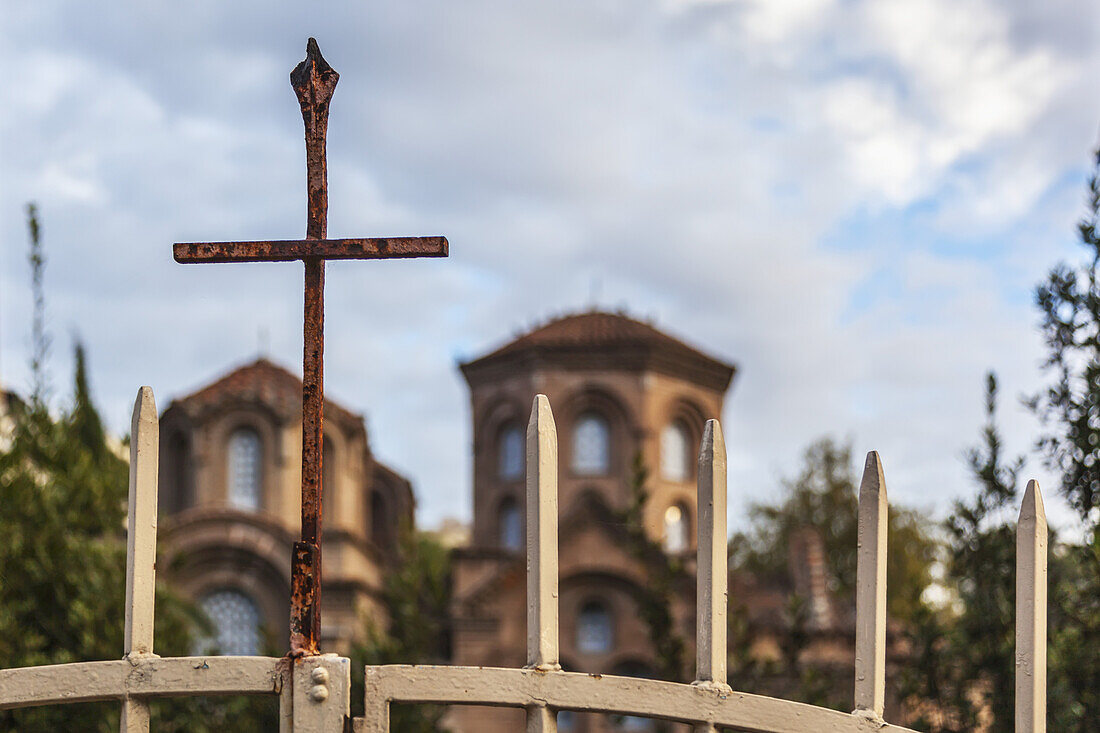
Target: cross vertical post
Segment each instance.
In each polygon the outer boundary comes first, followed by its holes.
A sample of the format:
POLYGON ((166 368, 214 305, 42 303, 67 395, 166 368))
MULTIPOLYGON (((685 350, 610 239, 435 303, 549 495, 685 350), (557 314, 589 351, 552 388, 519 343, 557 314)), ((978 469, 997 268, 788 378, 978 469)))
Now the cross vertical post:
POLYGON ((327 235, 327 165, 326 142, 329 104, 340 75, 325 61, 314 38, 308 39, 306 57, 289 76, 301 107, 305 131, 308 203, 305 240, 175 243, 174 256, 179 263, 223 263, 303 261, 304 267, 301 516, 301 539, 294 544, 291 569, 290 657, 312 656, 319 652, 320 628, 322 513, 324 302, 325 261, 331 259, 390 259, 420 257, 447 257, 449 246, 445 237, 392 237, 328 240, 327 235))
MULTIPOLYGON (((292 651, 300 650, 308 654, 316 652, 320 637, 322 474, 323 409, 324 291, 325 262, 319 256, 304 257, 302 457, 301 496, 301 540, 294 545, 290 631, 292 651)), ((300 104, 305 131, 308 205, 306 239, 323 241, 327 234, 327 160, 326 141, 329 104, 340 76, 324 59, 314 38, 310 38, 307 44, 307 56, 291 73, 291 82, 300 104)))

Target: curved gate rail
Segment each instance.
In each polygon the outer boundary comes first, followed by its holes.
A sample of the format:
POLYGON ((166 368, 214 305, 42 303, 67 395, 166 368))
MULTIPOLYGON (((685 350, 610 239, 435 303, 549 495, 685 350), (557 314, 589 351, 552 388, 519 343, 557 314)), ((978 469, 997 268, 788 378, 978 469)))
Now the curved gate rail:
MULTIPOLYGON (((884 477, 877 453, 868 454, 859 495, 855 688, 855 712, 850 714, 789 701, 732 691, 726 683, 727 538, 726 529, 726 453, 719 422, 707 421, 699 459, 698 500, 697 680, 692 684, 562 672, 558 658, 557 489, 557 433, 547 397, 536 396, 527 433, 528 665, 521 669, 391 665, 366 667, 365 716, 354 721, 355 730, 365 733, 388 733, 390 703, 478 704, 526 708, 528 733, 555 733, 558 709, 645 716, 693 724, 698 732, 713 733, 718 726, 751 732, 904 733, 908 729, 882 721, 885 690, 885 606, 887 501, 884 477)), ((120 700, 124 733, 149 732, 149 700, 155 697, 257 694, 277 695, 280 701, 280 732, 339 733, 347 721, 350 696, 350 662, 333 654, 296 659, 261 657, 157 657, 152 651, 159 429, 152 389, 143 386, 135 403, 131 448, 124 659, 0 670, 0 709, 95 701, 120 700)), ((1046 522, 1039 485, 1032 480, 1027 487, 1017 529, 1016 732, 1045 732, 1046 642, 1046 522)))
POLYGON ((350 661, 332 654, 298 659, 230 656, 161 658, 153 653, 153 639, 159 424, 152 388, 142 387, 137 394, 131 429, 124 657, 120 660, 77 663, 0 670, 0 710, 44 705, 116 700, 122 704, 121 730, 125 733, 149 733, 149 699, 157 697, 227 695, 278 695, 281 733, 338 733, 349 713, 350 687, 350 661))
MULTIPOLYGON (((855 711, 850 714, 790 701, 733 691, 727 684, 726 612, 728 603, 726 450, 719 421, 711 419, 706 424, 698 463, 697 656, 696 682, 689 684, 561 671, 558 653, 557 431, 547 396, 535 397, 527 430, 527 667, 522 669, 394 665, 366 667, 365 715, 354 722, 358 733, 388 733, 391 703, 469 704, 525 708, 528 733, 557 733, 556 711, 569 710, 643 716, 692 724, 699 733, 714 733, 718 726, 757 733, 799 733, 810 730, 832 733, 903 733, 909 729, 884 722, 886 651, 886 578, 888 507, 884 475, 877 452, 868 453, 859 493, 855 679, 855 711)), ((1045 730, 1046 524, 1038 483, 1030 481, 1026 490, 1018 530, 1017 571, 1017 733, 1039 733, 1045 730)))

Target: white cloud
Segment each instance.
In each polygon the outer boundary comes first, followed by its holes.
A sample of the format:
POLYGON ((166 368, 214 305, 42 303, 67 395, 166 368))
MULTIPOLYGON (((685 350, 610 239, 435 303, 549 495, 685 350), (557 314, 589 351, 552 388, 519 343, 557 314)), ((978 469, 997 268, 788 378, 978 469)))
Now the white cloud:
MULTIPOLYGON (((378 454, 413 476, 425 518, 469 511, 467 398, 452 359, 492 346, 548 313, 585 305, 594 281, 602 283, 601 303, 626 306, 742 365, 725 417, 736 499, 766 496, 777 472, 792 472, 804 444, 828 431, 883 450, 894 498, 946 507, 947 498, 968 487, 958 456, 980 424, 981 374, 990 365, 1003 371, 1006 398, 1035 384, 1037 349, 1025 290, 1069 238, 1080 191, 1054 185, 1082 163, 1096 127, 1092 88, 1099 62, 1070 11, 1033 23, 1025 10, 986 1, 623 2, 527 4, 477 0, 270 11, 263 3, 203 3, 169 11, 42 1, 0 30, 0 64, 17 71, 0 91, 5 174, 0 183, 0 231, 11 244, 25 239, 16 208, 31 196, 41 199, 49 257, 50 314, 56 331, 77 327, 89 343, 98 392, 119 427, 136 384, 152 382, 163 402, 255 353, 258 329, 270 330, 273 356, 293 366, 300 357, 300 275, 294 266, 182 268, 169 260, 172 240, 298 236, 305 222, 300 120, 286 77, 312 33, 342 76, 330 128, 331 233, 446 233, 453 245, 447 262, 338 263, 329 272, 328 384, 334 397, 367 414, 378 454), (867 233, 849 224, 871 212, 877 225, 867 233), (876 293, 871 305, 853 306, 867 287, 876 293), (1064 51, 1067 37, 1090 53, 1064 51), (915 227, 913 208, 932 207, 915 227)), ((20 246, 0 254, 3 379, 21 383, 27 308, 20 246)), ((1032 426, 1015 410, 1006 410, 1012 445, 1025 448, 1032 426)))

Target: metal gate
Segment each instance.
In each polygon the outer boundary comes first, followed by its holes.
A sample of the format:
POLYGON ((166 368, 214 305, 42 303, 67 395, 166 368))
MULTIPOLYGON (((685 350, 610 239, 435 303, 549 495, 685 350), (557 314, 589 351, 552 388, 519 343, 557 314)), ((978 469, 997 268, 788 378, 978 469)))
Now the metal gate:
MULTIPOLYGON (((856 606, 855 710, 850 714, 799 703, 730 690, 726 680, 727 545, 726 504, 726 451, 719 422, 708 420, 699 457, 698 502, 697 681, 688 684, 560 671, 558 652, 557 434, 548 398, 536 396, 527 432, 527 666, 519 669, 405 665, 367 666, 364 717, 349 721, 350 660, 334 655, 292 658, 250 657, 156 657, 152 649, 159 427, 152 389, 142 386, 135 402, 131 434, 124 656, 119 660, 0 670, 0 709, 118 699, 122 706, 122 732, 143 733, 149 731, 149 700, 160 696, 278 695, 282 733, 339 733, 349 723, 360 733, 387 733, 391 703, 473 704, 525 708, 529 733, 555 733, 557 710, 589 711, 665 719, 693 725, 697 731, 714 733, 718 727, 760 733, 866 733, 901 733, 910 729, 885 722, 887 495, 878 453, 869 453, 860 485, 856 606)), ((1031 480, 1026 489, 1017 532, 1016 655, 1016 730, 1020 733, 1045 732, 1047 527, 1039 485, 1031 480)))

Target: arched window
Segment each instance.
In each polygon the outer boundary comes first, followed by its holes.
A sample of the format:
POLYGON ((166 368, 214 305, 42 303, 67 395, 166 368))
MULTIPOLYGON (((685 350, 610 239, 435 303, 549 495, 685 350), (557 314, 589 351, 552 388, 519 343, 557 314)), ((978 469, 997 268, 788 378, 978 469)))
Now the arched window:
POLYGON ((262 444, 259 434, 252 428, 240 428, 231 435, 228 446, 228 500, 230 505, 244 509, 255 510, 260 508, 262 469, 262 444))
POLYGON ((372 490, 370 500, 371 522, 371 539, 377 547, 387 549, 391 547, 392 527, 385 497, 378 490, 372 490))
POLYGON ((172 472, 168 475, 166 508, 170 511, 177 512, 190 508, 194 501, 191 468, 191 451, 189 438, 184 431, 175 431, 169 439, 167 468, 172 472))
POLYGON ((605 475, 610 469, 610 443, 608 422, 601 416, 590 412, 580 416, 574 427, 572 449, 572 468, 575 473, 585 475, 605 475))
POLYGON ((517 479, 523 475, 525 459, 525 435, 519 426, 511 425, 504 429, 501 434, 498 446, 498 471, 500 479, 509 480, 517 479))
POLYGON ((498 510, 498 535, 501 547, 511 550, 518 550, 523 548, 525 542, 524 531, 524 523, 518 502, 513 498, 509 497, 502 501, 498 510))
POLYGON ((664 428, 661 435, 661 472, 663 478, 673 481, 688 481, 691 476, 692 445, 691 434, 686 424, 681 420, 675 420, 664 428))
POLYGON ((332 496, 330 492, 335 489, 336 479, 336 458, 333 443, 326 434, 322 439, 322 484, 327 496, 332 496))
POLYGON ((258 607, 250 597, 236 589, 224 588, 206 594, 200 601, 200 607, 212 624, 213 632, 211 636, 197 640, 195 652, 198 656, 212 654, 254 656, 260 652, 260 615, 258 607))
POLYGON ((613 642, 613 621, 610 613, 602 602, 593 600, 585 603, 582 607, 578 616, 576 636, 576 646, 579 651, 587 653, 605 653, 611 650, 613 642))
POLYGON ((664 547, 666 552, 670 554, 678 554, 687 550, 690 544, 689 535, 689 519, 687 509, 681 504, 673 504, 666 509, 664 516, 664 547))

